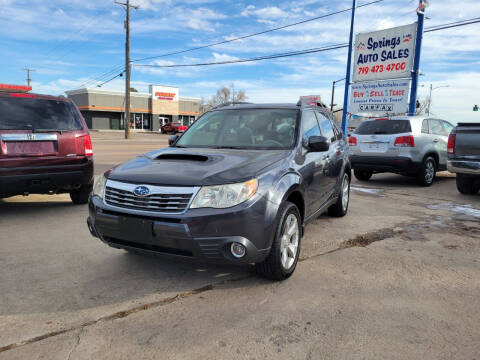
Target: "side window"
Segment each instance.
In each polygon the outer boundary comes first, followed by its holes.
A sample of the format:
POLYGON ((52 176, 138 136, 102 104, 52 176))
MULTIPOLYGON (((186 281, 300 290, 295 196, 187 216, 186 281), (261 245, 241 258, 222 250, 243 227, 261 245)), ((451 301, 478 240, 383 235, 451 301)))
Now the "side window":
POLYGON ((308 138, 312 136, 320 136, 320 128, 319 128, 317 120, 313 111, 305 111, 302 116, 303 136, 302 140, 305 147, 308 143, 308 138))
POLYGON ((428 119, 424 119, 422 124, 422 128, 421 132, 425 134, 429 134, 429 121, 428 119))
POLYGON ((436 135, 445 135, 445 131, 443 127, 441 122, 437 120, 433 120, 431 119, 429 120, 430 128, 430 133, 436 135))
POLYGON ((336 138, 334 130, 332 125, 329 119, 322 115, 317 113, 317 117, 318 117, 320 123, 321 131, 322 135, 333 142, 336 138))
POLYGON ((443 121, 443 125, 445 129, 446 133, 446 135, 450 135, 450 134, 452 131, 454 127, 454 126, 449 123, 445 121, 443 121))

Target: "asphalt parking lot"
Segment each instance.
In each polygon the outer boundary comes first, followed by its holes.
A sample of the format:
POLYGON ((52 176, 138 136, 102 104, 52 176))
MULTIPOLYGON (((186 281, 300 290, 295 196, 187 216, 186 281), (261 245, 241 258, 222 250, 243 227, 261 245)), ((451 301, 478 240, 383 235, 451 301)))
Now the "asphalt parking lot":
MULTIPOLYGON (((480 359, 480 196, 463 196, 456 191, 454 176, 442 172, 431 188, 419 188, 413 179, 392 175, 378 175, 366 184, 353 181, 350 211, 346 218, 336 219, 322 216, 309 225, 302 241, 301 262, 292 278, 280 284, 257 278, 249 267, 211 266, 155 257, 141 257, 108 247, 90 235, 86 225, 87 207, 71 205, 68 195, 16 197, 0 201, 0 359, 329 359, 480 359)), ((97 175, 114 165, 143 152, 166 146, 168 135, 136 134, 127 144, 118 133, 92 133, 97 175)))

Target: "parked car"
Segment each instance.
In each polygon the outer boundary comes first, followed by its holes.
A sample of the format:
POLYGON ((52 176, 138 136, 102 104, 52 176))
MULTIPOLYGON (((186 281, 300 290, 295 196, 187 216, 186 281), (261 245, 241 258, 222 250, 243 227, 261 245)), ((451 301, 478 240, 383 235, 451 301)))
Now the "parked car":
POLYGON ((452 124, 444 120, 421 117, 393 117, 389 118, 381 118, 362 122, 349 138, 349 143, 351 154, 351 163, 357 180, 368 181, 373 174, 389 172, 416 177, 419 185, 424 186, 432 186, 437 172, 446 170, 447 162, 447 148, 448 136, 453 128, 452 124))
POLYGON ((456 173, 456 182, 459 192, 463 194, 475 194, 479 192, 480 188, 480 123, 460 123, 453 130, 448 139, 448 170, 453 173, 456 173))
POLYGON ((167 123, 161 127, 161 133, 167 134, 168 133, 174 134, 178 133, 182 133, 186 131, 188 127, 189 126, 182 125, 181 123, 177 122, 169 122, 171 123, 167 123))
POLYGON ((181 137, 176 136, 171 147, 151 152, 116 167, 97 179, 89 205, 88 225, 92 234, 114 248, 194 258, 220 263, 246 264, 255 263, 259 274, 278 280, 287 278, 295 271, 305 225, 326 211, 333 216, 344 216, 348 211, 351 172, 347 145, 342 134, 333 123, 331 113, 325 108, 291 104, 256 104, 220 107, 204 114, 181 137))
POLYGON ((0 84, 0 199, 17 195, 40 194, 52 194, 69 193, 73 204, 86 204, 93 185, 93 152, 91 139, 87 127, 81 114, 77 108, 68 98, 58 97, 15 91, 3 92, 0 84))

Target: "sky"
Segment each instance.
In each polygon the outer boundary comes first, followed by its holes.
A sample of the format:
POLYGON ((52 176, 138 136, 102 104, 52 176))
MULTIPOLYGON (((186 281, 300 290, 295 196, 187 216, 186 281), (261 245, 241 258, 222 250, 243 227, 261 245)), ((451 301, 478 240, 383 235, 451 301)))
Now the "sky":
MULTIPOLYGON (((347 48, 294 57, 235 65, 170 69, 138 67, 137 64, 183 64, 238 59, 319 47, 348 42, 350 16, 348 12, 247 39, 196 51, 156 59, 135 62, 132 71, 132 86, 142 92, 148 92, 148 84, 160 84, 180 87, 180 96, 210 98, 219 87, 234 85, 235 89, 245 90, 250 102, 296 102, 301 95, 320 94, 326 103, 330 103, 332 81, 345 78, 347 48)), ((26 67, 34 69, 32 84, 35 92, 62 95, 65 91, 87 86, 96 88, 98 75, 120 68, 124 61, 124 9, 110 0, 0 0, 0 83, 25 84, 26 73, 22 69, 26 67)), ((326 14, 351 7, 352 0, 243 1, 237 0, 131 0, 132 4, 141 6, 139 10, 132 10, 131 33, 131 51, 133 60, 186 49, 257 32, 326 14)), ((473 105, 480 104, 480 24, 466 26, 425 34, 421 58, 420 99, 426 99, 431 84, 435 87, 444 86, 433 91, 432 114, 451 121, 480 121, 480 112, 472 112, 473 105)), ((417 0, 387 0, 357 10, 355 32, 368 32, 413 23, 416 19, 417 0)), ((425 27, 429 27, 480 16, 480 0, 455 1, 451 0, 430 0, 425 27)), ((101 86, 106 90, 124 90, 124 78, 118 78, 101 86)), ((343 100, 343 83, 338 83, 334 103, 341 104, 343 100)), ((370 1, 358 0, 359 5, 370 1)), ((105 80, 121 72, 117 71, 105 80)))

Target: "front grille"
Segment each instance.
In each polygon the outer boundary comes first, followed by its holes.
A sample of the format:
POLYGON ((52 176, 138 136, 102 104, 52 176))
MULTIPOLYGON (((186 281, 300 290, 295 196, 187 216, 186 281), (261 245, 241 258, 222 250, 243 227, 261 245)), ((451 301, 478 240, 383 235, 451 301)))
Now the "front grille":
POLYGON ((194 193, 180 194, 153 194, 143 197, 136 196, 133 192, 126 190, 107 186, 105 192, 105 200, 107 204, 120 207, 132 209, 158 212, 169 213, 179 213, 184 211, 187 207, 194 193))

